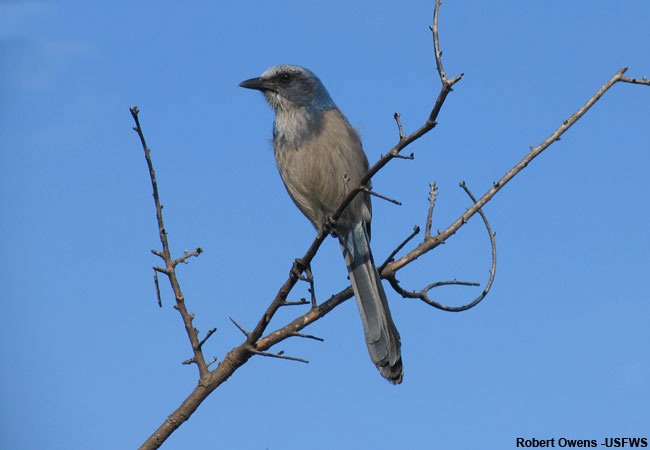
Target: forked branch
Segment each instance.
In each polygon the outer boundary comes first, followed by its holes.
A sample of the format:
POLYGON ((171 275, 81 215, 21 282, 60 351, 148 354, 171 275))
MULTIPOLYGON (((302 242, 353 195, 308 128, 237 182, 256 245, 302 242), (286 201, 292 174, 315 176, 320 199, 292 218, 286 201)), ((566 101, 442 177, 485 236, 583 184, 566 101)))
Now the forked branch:
MULTIPOLYGON (((311 304, 305 300, 294 302, 287 301, 287 297, 302 275, 292 270, 252 331, 247 331, 233 320, 244 336, 244 342, 230 350, 214 369, 208 368, 216 359, 206 363, 201 351, 206 339, 213 334, 212 329, 203 340, 198 340, 198 331, 192 325, 193 315, 187 312, 185 301, 175 274, 175 266, 200 253, 200 248, 177 259, 171 258, 162 216, 162 207, 160 203, 154 169, 139 121, 137 108, 132 106, 131 110, 144 151, 152 183, 162 251, 153 251, 165 261, 165 266, 154 269, 167 275, 176 298, 175 308, 180 311, 193 351, 193 357, 187 362, 196 363, 199 369, 199 380, 196 386, 182 403, 143 444, 141 449, 156 449, 185 421, 189 418, 207 396, 253 356, 258 355, 307 362, 299 358, 285 356, 282 352, 274 353, 266 352, 272 346, 290 337, 321 339, 299 332, 305 327, 324 316, 353 295, 350 286, 318 305, 313 295, 310 309, 286 325, 264 335, 270 322, 281 306, 311 304)), ((395 278, 396 272, 447 240, 477 212, 482 216, 491 240, 492 250, 492 266, 488 282, 483 292, 477 299, 462 307, 447 307, 428 298, 428 292, 437 286, 459 284, 476 284, 454 280, 433 283, 412 295, 438 308, 451 311, 466 309, 478 303, 488 292, 494 278, 496 259, 494 235, 481 209, 503 186, 544 150, 554 142, 588 110, 609 88, 619 81, 633 84, 650 85, 647 79, 639 79, 624 77, 625 68, 617 72, 587 103, 568 119, 548 138, 530 152, 477 201, 466 188, 473 202, 472 206, 442 232, 431 235, 431 221, 427 220, 426 231, 423 241, 398 260, 392 260, 419 232, 419 226, 395 249, 380 268, 382 276, 397 286, 398 292, 409 292, 400 287, 395 278)), ((443 67, 438 32, 438 14, 441 0, 436 0, 433 22, 431 27, 436 65, 441 84, 441 88, 430 113, 424 124, 411 134, 405 135, 399 114, 395 114, 399 137, 398 142, 371 167, 358 185, 333 214, 332 219, 336 220, 356 195, 366 189, 371 178, 394 158, 413 159, 413 154, 406 156, 401 155, 402 150, 435 127, 440 110, 452 88, 462 78, 462 74, 449 79, 443 67)), ((328 234, 327 228, 322 228, 300 261, 301 270, 308 268, 317 251, 328 234)), ((431 217, 435 200, 435 190, 432 190, 429 217, 431 217)), ((156 276, 156 290, 160 292, 156 276)))

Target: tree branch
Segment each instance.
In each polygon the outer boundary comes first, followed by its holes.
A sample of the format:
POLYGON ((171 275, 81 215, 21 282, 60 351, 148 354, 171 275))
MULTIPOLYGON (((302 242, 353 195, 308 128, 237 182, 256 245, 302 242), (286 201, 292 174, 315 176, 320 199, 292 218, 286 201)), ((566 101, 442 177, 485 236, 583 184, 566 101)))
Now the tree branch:
MULTIPOLYGON (((146 143, 145 137, 141 127, 138 115, 139 112, 137 106, 131 106, 130 110, 136 125, 133 129, 137 132, 141 142, 148 168, 152 185, 160 240, 163 248, 162 252, 153 252, 162 257, 165 262, 166 267, 162 272, 168 276, 170 283, 175 295, 176 303, 175 308, 180 312, 194 353, 193 360, 198 366, 200 378, 205 378, 209 372, 199 344, 198 333, 193 324, 193 316, 189 314, 186 308, 183 295, 175 271, 176 262, 171 257, 168 241, 162 214, 162 206, 160 201, 155 172, 151 158, 150 150, 146 143)), ((197 248, 194 253, 198 256, 202 249, 197 248)), ((159 288, 156 276, 156 283, 157 295, 159 295, 159 288)))
MULTIPOLYGON (((185 421, 189 418, 207 396, 253 356, 257 355, 303 360, 265 351, 270 347, 292 336, 309 337, 298 332, 327 313, 354 295, 350 286, 318 305, 314 303, 309 310, 286 325, 264 335, 269 324, 279 307, 290 304, 303 304, 303 302, 287 302, 287 297, 300 278, 300 274, 291 271, 253 330, 249 332, 232 320, 246 337, 245 341, 228 352, 222 361, 212 370, 207 369, 216 359, 207 364, 201 351, 202 341, 198 341, 198 333, 192 325, 193 316, 187 312, 184 299, 174 270, 175 265, 197 255, 187 254, 175 260, 171 258, 163 221, 156 180, 148 149, 139 122, 137 108, 132 106, 131 110, 144 151, 152 182, 159 231, 163 252, 153 252, 165 261, 165 268, 155 268, 168 276, 176 297, 175 307, 180 312, 194 352, 192 362, 196 362, 200 375, 197 385, 182 403, 143 444, 141 449, 156 449, 185 421)), ((626 69, 621 69, 576 113, 567 120, 547 139, 535 148, 477 201, 463 214, 446 229, 434 236, 425 236, 424 241, 398 260, 388 263, 419 230, 414 231, 389 257, 381 272, 384 278, 394 279, 396 272, 449 238, 477 212, 482 215, 481 209, 503 186, 572 125, 614 84, 619 81, 637 84, 648 84, 647 79, 639 80, 622 76, 626 69)), ((438 32, 438 15, 440 0, 435 3, 433 23, 431 27, 437 71, 442 85, 431 112, 423 125, 408 136, 404 134, 398 115, 394 116, 398 125, 399 141, 370 168, 357 187, 353 189, 332 216, 335 221, 356 195, 365 189, 370 179, 389 162, 396 157, 412 159, 413 155, 405 157, 400 154, 402 150, 435 127, 438 115, 449 93, 463 75, 448 79, 443 67, 438 32)), ((308 267, 328 233, 328 229, 323 226, 301 260, 302 271, 308 267)), ((494 277, 496 258, 494 236, 484 218, 492 243, 493 263, 488 284, 482 295, 471 303, 476 304, 487 293, 494 277)), ((432 283, 424 289, 425 293, 436 286, 452 284, 472 284, 455 280, 432 283)))
POLYGON ((385 277, 390 278, 392 274, 444 242, 453 235, 475 214, 502 188, 516 175, 524 169, 531 161, 552 144, 585 114, 614 84, 623 80, 623 74, 628 69, 624 67, 613 76, 577 111, 562 123, 552 134, 536 147, 531 147, 530 152, 489 189, 478 201, 443 231, 432 237, 427 238, 415 248, 398 260, 388 265, 381 274, 385 277))

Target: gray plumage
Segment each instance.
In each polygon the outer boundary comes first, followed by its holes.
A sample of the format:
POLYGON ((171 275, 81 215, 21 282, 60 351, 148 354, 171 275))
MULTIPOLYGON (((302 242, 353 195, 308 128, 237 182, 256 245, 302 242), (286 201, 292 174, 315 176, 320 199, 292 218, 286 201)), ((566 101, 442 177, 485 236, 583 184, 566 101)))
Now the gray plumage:
MULTIPOLYGON (((356 187, 368 169, 368 162, 357 133, 334 103, 321 81, 309 70, 293 65, 279 65, 270 68, 259 77, 244 81, 239 86, 262 91, 276 114, 273 127, 274 152, 279 172, 287 190, 294 202, 316 228, 320 229, 352 189, 356 187)), ((357 195, 336 222, 335 231, 339 238, 362 320, 365 338, 371 359, 384 377, 394 384, 401 383, 403 376, 399 334, 392 320, 385 293, 369 247, 371 212, 370 196, 363 192, 357 195)))

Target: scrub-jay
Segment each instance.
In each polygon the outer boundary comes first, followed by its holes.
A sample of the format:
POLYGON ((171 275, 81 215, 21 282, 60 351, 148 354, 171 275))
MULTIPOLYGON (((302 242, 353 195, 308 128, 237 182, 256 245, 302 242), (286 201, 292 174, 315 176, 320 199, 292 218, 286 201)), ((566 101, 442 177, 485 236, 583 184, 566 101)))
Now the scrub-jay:
MULTIPOLYGON (((290 196, 298 207, 317 229, 330 222, 330 217, 352 189, 356 187, 369 168, 358 134, 334 103, 320 79, 311 71, 295 65, 278 65, 270 68, 259 77, 243 81, 241 87, 260 90, 276 113, 273 128, 273 142, 275 158, 281 177, 290 196)), ((394 384, 401 383, 403 376, 399 334, 392 320, 385 293, 369 247, 371 214, 370 195, 360 191, 332 227, 339 239, 362 320, 367 347, 372 361, 384 377, 394 384)))

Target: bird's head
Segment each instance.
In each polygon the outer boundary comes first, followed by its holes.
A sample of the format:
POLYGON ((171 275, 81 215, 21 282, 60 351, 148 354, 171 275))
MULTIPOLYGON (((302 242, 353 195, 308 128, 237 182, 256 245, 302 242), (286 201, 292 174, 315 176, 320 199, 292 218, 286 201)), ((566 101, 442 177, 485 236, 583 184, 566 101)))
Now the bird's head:
POLYGON ((251 89, 260 90, 265 96, 271 107, 277 111, 288 111, 295 108, 305 108, 312 111, 322 111, 334 108, 335 105, 325 87, 317 76, 309 70, 299 66, 283 64, 274 66, 265 71, 260 77, 254 78, 241 82, 239 86, 251 89))

